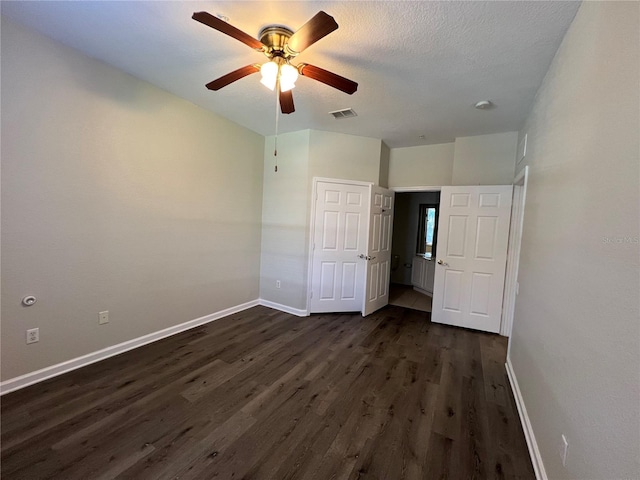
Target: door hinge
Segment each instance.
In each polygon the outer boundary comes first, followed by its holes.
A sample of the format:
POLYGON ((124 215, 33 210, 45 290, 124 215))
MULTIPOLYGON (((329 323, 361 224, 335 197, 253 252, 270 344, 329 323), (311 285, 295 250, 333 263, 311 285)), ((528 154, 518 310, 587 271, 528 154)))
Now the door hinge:
POLYGON ((310 298, 313 298, 313 289, 310 293, 310 298))

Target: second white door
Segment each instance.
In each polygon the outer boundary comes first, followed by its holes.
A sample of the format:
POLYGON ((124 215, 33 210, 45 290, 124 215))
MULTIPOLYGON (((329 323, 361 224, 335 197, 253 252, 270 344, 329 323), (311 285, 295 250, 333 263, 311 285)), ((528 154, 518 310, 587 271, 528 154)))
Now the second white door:
POLYGON ((368 246, 366 258, 366 290, 362 314, 366 316, 388 304, 390 273, 394 192, 379 186, 371 186, 368 238, 368 246))
POLYGON ((512 197, 512 186, 469 186, 443 187, 441 193, 437 246, 437 260, 434 287, 432 321, 452 325, 491 332, 498 332, 500 327, 512 197))

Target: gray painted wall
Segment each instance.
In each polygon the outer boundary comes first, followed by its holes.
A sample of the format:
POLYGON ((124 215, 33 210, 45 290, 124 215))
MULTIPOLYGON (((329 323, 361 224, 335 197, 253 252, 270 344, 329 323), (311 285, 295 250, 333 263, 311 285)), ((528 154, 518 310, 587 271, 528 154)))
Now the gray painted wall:
POLYGON ((554 59, 521 135, 528 134, 527 155, 518 168, 530 165, 519 276, 520 287, 516 305, 512 339, 511 359, 549 479, 603 479, 640 478, 640 283, 639 279, 640 187, 639 9, 637 2, 583 2, 554 59), (561 465, 559 448, 562 433, 569 439, 567 467, 561 465))
POLYGON ((2 376, 5 380, 258 298, 259 281, 264 138, 151 85, 3 19, 1 48, 2 76, 2 226, 2 376), (40 343, 25 345, 25 329, 40 327, 40 343), (35 306, 21 307, 21 298, 28 293, 39 297, 35 306), (108 309, 111 323, 99 326, 97 313, 108 309))
POLYGON ((394 187, 469 185, 503 185, 512 183, 515 168, 518 131, 458 138, 451 143, 391 149, 388 176, 388 186, 394 187))
POLYGON ((279 168, 277 174, 273 168, 273 137, 267 137, 265 147, 265 160, 263 202, 262 262, 260 295, 262 299, 305 311, 307 303, 307 281, 312 182, 314 177, 334 178, 379 183, 382 140, 314 130, 308 130, 278 136, 279 168), (280 280, 280 289, 276 288, 276 280, 280 280))
POLYGON ((452 185, 504 185, 512 183, 514 176, 517 144, 518 132, 508 132, 504 133, 455 138, 454 159, 452 173, 452 185))
POLYGON ((388 187, 436 186, 451 185, 454 155, 454 142, 451 143, 391 149, 388 177, 388 187))
POLYGON ((264 163, 264 177, 262 223, 262 243, 260 297, 276 303, 299 309, 306 308, 307 259, 308 241, 308 203, 310 185, 307 180, 309 167, 309 142, 311 130, 283 134, 278 137, 278 172, 274 172, 274 137, 268 137, 265 142, 264 163), (276 289, 276 279, 281 282, 280 288, 276 289))

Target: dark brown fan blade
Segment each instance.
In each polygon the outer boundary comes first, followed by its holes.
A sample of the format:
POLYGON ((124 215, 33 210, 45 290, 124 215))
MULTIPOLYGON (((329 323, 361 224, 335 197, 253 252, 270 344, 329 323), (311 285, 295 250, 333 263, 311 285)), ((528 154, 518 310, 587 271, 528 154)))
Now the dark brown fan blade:
POLYGON ((292 93, 293 91, 289 90, 285 92, 280 92, 280 102, 281 110, 283 114, 289 114, 295 111, 292 93))
POLYGON ((266 48, 260 41, 233 26, 222 20, 206 12, 195 12, 192 17, 195 20, 223 33, 244 43, 250 47, 258 50, 262 50, 266 48))
POLYGON ((315 66, 307 64, 300 64, 298 67, 299 73, 304 76, 311 78, 326 84, 344 92, 350 95, 357 91, 358 85, 357 83, 331 72, 315 66))
POLYGON ((324 37, 338 28, 338 26, 333 17, 321 11, 312 18, 292 35, 288 42, 288 49, 295 53, 300 53, 311 45, 324 37))
POLYGON ((257 65, 248 65, 227 74, 205 85, 208 89, 216 91, 246 76, 260 71, 260 67, 257 65))

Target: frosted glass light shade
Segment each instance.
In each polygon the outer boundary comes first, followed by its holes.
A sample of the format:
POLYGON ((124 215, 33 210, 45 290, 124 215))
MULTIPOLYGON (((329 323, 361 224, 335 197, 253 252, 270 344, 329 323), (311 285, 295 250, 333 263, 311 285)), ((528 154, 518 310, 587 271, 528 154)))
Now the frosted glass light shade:
POLYGON ((295 87, 295 83, 298 77, 298 70, 294 67, 288 64, 285 64, 280 67, 280 90, 284 92, 290 90, 295 87))
POLYGON ((274 62, 268 62, 261 65, 260 71, 262 76, 261 83, 271 90, 275 89, 278 73, 278 65, 274 62))

